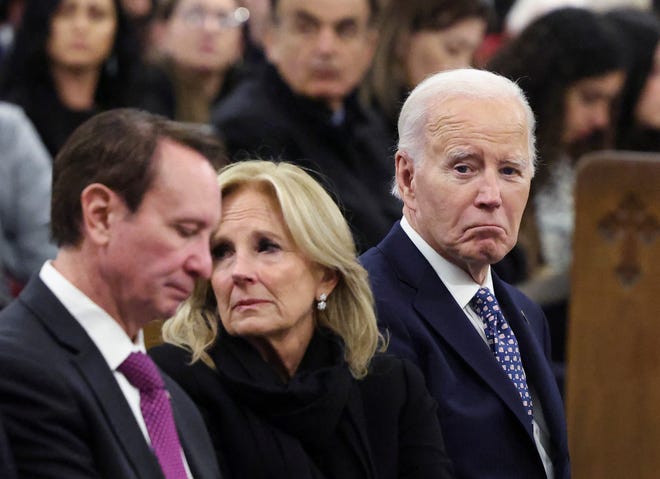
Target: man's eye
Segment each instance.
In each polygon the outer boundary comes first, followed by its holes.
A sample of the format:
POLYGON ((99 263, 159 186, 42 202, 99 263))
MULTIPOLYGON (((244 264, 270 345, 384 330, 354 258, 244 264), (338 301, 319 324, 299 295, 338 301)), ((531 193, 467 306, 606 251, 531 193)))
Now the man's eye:
POLYGON ((507 176, 512 176, 517 175, 520 173, 518 169, 513 167, 505 167, 501 169, 501 173, 507 176))
POLYGON ((189 226, 179 225, 176 227, 177 231, 181 237, 187 238, 191 237, 195 235, 197 231, 196 228, 191 227, 189 226))
POLYGON ((453 168, 459 173, 468 173, 470 170, 470 168, 466 165, 457 165, 453 168))

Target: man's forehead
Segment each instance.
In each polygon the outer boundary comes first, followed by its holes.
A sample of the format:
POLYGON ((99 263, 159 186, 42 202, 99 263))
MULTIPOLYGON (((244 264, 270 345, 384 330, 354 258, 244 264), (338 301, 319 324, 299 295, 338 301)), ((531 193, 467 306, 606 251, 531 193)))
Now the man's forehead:
POLYGON ((509 133, 526 133, 528 127, 525 112, 519 102, 512 98, 481 98, 461 96, 433 105, 426 118, 425 129, 428 134, 434 136, 440 134, 446 135, 463 134, 467 130, 509 133))
POLYGON ((369 18, 370 14, 369 0, 317 0, 313 1, 307 0, 278 0, 276 12, 278 16, 301 16, 310 17, 322 22, 333 23, 339 22, 348 19, 362 20, 366 22, 369 18))
POLYGON ((428 142, 428 146, 435 150, 455 147, 460 144, 467 146, 473 143, 482 141, 507 145, 512 149, 527 148, 528 125, 522 106, 516 104, 515 99, 490 99, 467 98, 462 97, 454 101, 444 102, 430 109, 429 114, 426 120, 425 131, 428 142))

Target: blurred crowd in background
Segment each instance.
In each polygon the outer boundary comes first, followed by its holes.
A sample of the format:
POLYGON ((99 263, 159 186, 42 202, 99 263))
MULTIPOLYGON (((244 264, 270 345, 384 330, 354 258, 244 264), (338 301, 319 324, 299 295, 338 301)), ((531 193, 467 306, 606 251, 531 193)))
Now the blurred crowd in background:
POLYGON ((224 140, 231 161, 256 157, 284 159, 310 168, 342 206, 361 252, 374 245, 401 215, 401 206, 390 193, 399 109, 409 90, 436 71, 473 66, 490 70, 517 81, 527 95, 537 119, 538 166, 518 245, 495 269, 503 279, 518 285, 544 307, 554 333, 556 372, 561 382, 565 326, 569 297, 575 166, 582 153, 604 149, 660 151, 660 2, 639 0, 511 1, 461 0, 94 0, 3 0, 0 4, 0 151, 0 307, 19 291, 33 272, 56 252, 48 233, 51 162, 74 129, 96 113, 118 107, 136 107, 182 121, 207 125, 224 140))

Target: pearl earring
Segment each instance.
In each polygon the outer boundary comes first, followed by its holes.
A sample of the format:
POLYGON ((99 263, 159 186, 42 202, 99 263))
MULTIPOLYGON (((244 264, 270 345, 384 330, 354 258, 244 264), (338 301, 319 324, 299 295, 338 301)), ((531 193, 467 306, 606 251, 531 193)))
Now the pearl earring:
POLYGON ((320 312, 321 311, 325 310, 327 306, 326 300, 328 296, 324 293, 322 293, 319 297, 317 304, 317 308, 320 312))

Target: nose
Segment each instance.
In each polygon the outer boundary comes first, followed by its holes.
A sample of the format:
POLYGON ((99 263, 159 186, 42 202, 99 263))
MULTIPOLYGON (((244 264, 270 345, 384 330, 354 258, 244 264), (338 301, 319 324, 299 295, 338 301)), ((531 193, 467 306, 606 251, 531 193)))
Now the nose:
POLYGON ((502 205, 501 189, 497 172, 487 169, 482 174, 478 180, 478 189, 475 201, 476 206, 480 208, 497 208, 502 205))
POLYGON ((201 26, 203 30, 208 31, 218 31, 221 29, 220 25, 220 21, 217 15, 212 13, 206 13, 202 18, 202 22, 201 26))
POLYGON ((73 20, 73 26, 78 29, 85 28, 89 26, 90 20, 85 12, 81 12, 74 15, 73 20))
POLYGON ((608 127, 610 117, 610 113, 609 104, 597 105, 593 110, 591 118, 594 129, 602 129, 608 127))
POLYGON ((213 269, 213 262, 209 246, 208 245, 208 240, 203 244, 198 244, 193 246, 193 250, 189 255, 185 263, 185 269, 191 275, 205 279, 209 279, 213 269))
POLYGON ((329 27, 325 27, 320 29, 317 40, 317 48, 320 53, 329 54, 333 52, 336 46, 337 39, 335 31, 329 27))
POLYGON ((255 270, 252 256, 246 253, 237 252, 235 253, 231 267, 232 268, 231 272, 232 278, 235 284, 240 284, 253 281, 255 276, 255 270))

